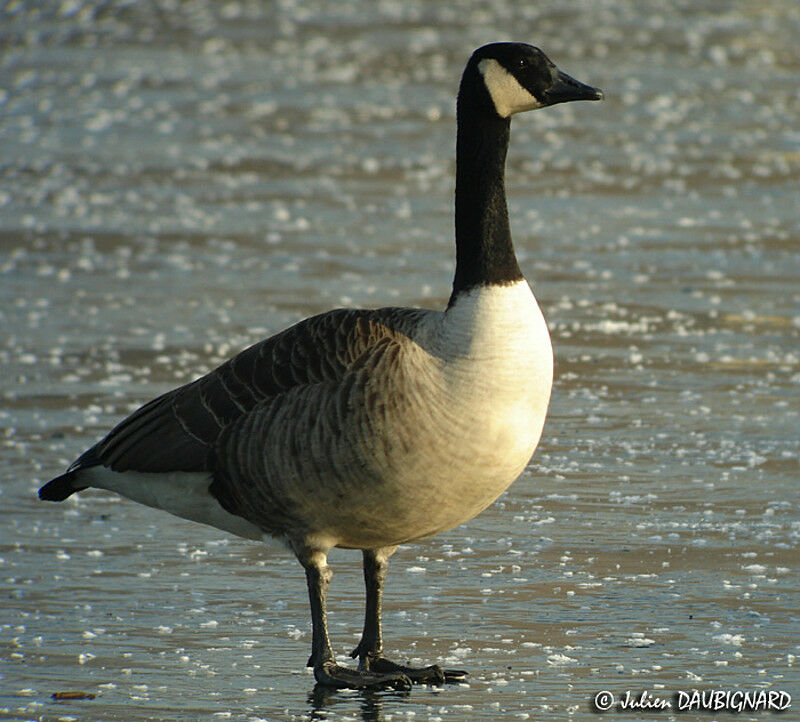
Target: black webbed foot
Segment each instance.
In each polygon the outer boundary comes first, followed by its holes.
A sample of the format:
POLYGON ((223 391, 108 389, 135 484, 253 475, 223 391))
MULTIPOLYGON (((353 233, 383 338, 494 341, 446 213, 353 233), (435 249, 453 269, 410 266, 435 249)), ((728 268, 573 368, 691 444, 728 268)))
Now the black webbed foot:
MULTIPOLYGON (((441 685, 447 683, 458 683, 467 677, 468 673, 463 670, 445 670, 436 664, 425 667, 414 667, 398 664, 382 656, 374 657, 370 655, 360 657, 360 668, 370 671, 384 674, 395 673, 400 673, 404 675, 414 683, 419 684, 441 685)), ((357 647, 350 655, 355 658, 360 656, 360 647, 357 647)))
POLYGON ((317 682, 323 686, 340 689, 384 689, 407 690, 412 687, 412 681, 401 669, 373 670, 361 669, 355 670, 340 666, 332 661, 326 661, 314 668, 314 675, 317 682))

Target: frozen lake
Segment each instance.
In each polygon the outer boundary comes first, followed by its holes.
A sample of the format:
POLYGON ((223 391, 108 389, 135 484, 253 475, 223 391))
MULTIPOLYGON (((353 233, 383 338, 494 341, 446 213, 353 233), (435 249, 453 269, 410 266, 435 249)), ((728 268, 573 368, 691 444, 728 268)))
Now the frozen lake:
MULTIPOLYGON (((232 719, 419 720, 589 718, 597 691, 648 693, 672 701, 680 690, 786 690, 800 710, 800 282, 800 54, 800 6, 793 0, 714 2, 466 2, 456 7, 423 2, 84 2, 7 3, 0 8, 0 329, 0 719, 161 720, 232 719), (605 103, 566 105, 514 119, 506 173, 511 224, 520 263, 551 326, 557 377, 543 440, 527 471, 495 505, 466 525, 397 551, 390 566, 384 617, 387 650, 399 659, 469 669, 468 683, 401 693, 317 692, 306 662, 312 638, 303 570, 291 557, 99 492, 86 492, 60 505, 40 503, 35 491, 141 402, 199 375, 247 345, 307 315, 338 306, 416 305, 443 308, 452 283, 455 96, 463 66, 474 47, 502 38, 536 43, 566 72, 605 91, 605 103), (52 701, 62 690, 94 694, 92 700, 52 701)), ((360 553, 334 551, 329 614, 334 647, 344 655, 359 641, 363 611, 360 553)), ((658 719, 688 719, 672 709, 658 719)))

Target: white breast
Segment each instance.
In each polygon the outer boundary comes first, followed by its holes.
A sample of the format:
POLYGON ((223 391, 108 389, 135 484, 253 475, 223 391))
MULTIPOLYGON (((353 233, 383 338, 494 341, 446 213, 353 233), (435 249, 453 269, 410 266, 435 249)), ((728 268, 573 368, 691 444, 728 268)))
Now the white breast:
POLYGON ((472 440, 481 458, 494 458, 499 466, 524 467, 538 442, 543 426, 552 386, 553 360, 551 343, 546 323, 527 282, 523 280, 513 284, 479 287, 464 295, 445 315, 443 338, 449 358, 444 371, 451 401, 465 417, 467 438, 472 440))
POLYGON ((461 295, 445 314, 430 317, 429 327, 418 341, 430 356, 424 397, 412 419, 406 419, 402 433, 411 438, 403 455, 393 467, 400 470, 386 477, 385 492, 393 512, 386 517, 394 518, 407 536, 402 541, 448 529, 472 518, 494 501, 522 473, 541 436, 552 386, 553 356, 547 325, 526 281, 511 284, 479 287, 461 295))

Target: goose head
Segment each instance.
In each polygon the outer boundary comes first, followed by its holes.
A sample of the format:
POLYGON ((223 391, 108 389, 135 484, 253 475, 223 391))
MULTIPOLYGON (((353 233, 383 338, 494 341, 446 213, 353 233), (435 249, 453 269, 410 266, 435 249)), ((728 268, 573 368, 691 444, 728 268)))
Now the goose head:
POLYGON ((603 96, 602 91, 578 81, 559 70, 551 60, 538 48, 527 44, 514 42, 500 42, 483 46, 473 53, 464 74, 460 96, 469 95, 478 100, 485 110, 502 118, 507 118, 516 113, 549 106, 564 102, 583 100, 600 100, 603 96))

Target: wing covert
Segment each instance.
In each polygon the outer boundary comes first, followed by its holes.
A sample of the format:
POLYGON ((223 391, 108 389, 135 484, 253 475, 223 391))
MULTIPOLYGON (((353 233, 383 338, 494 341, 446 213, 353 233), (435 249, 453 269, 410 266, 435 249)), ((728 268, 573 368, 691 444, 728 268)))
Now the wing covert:
POLYGON ((153 472, 209 470, 210 454, 222 431, 261 401, 300 386, 338 380, 361 355, 388 334, 406 334, 422 310, 385 308, 373 310, 339 309, 308 318, 283 331, 244 350, 204 376, 158 397, 132 413, 81 458, 88 460, 74 468, 99 463, 119 472, 131 470, 153 472))

